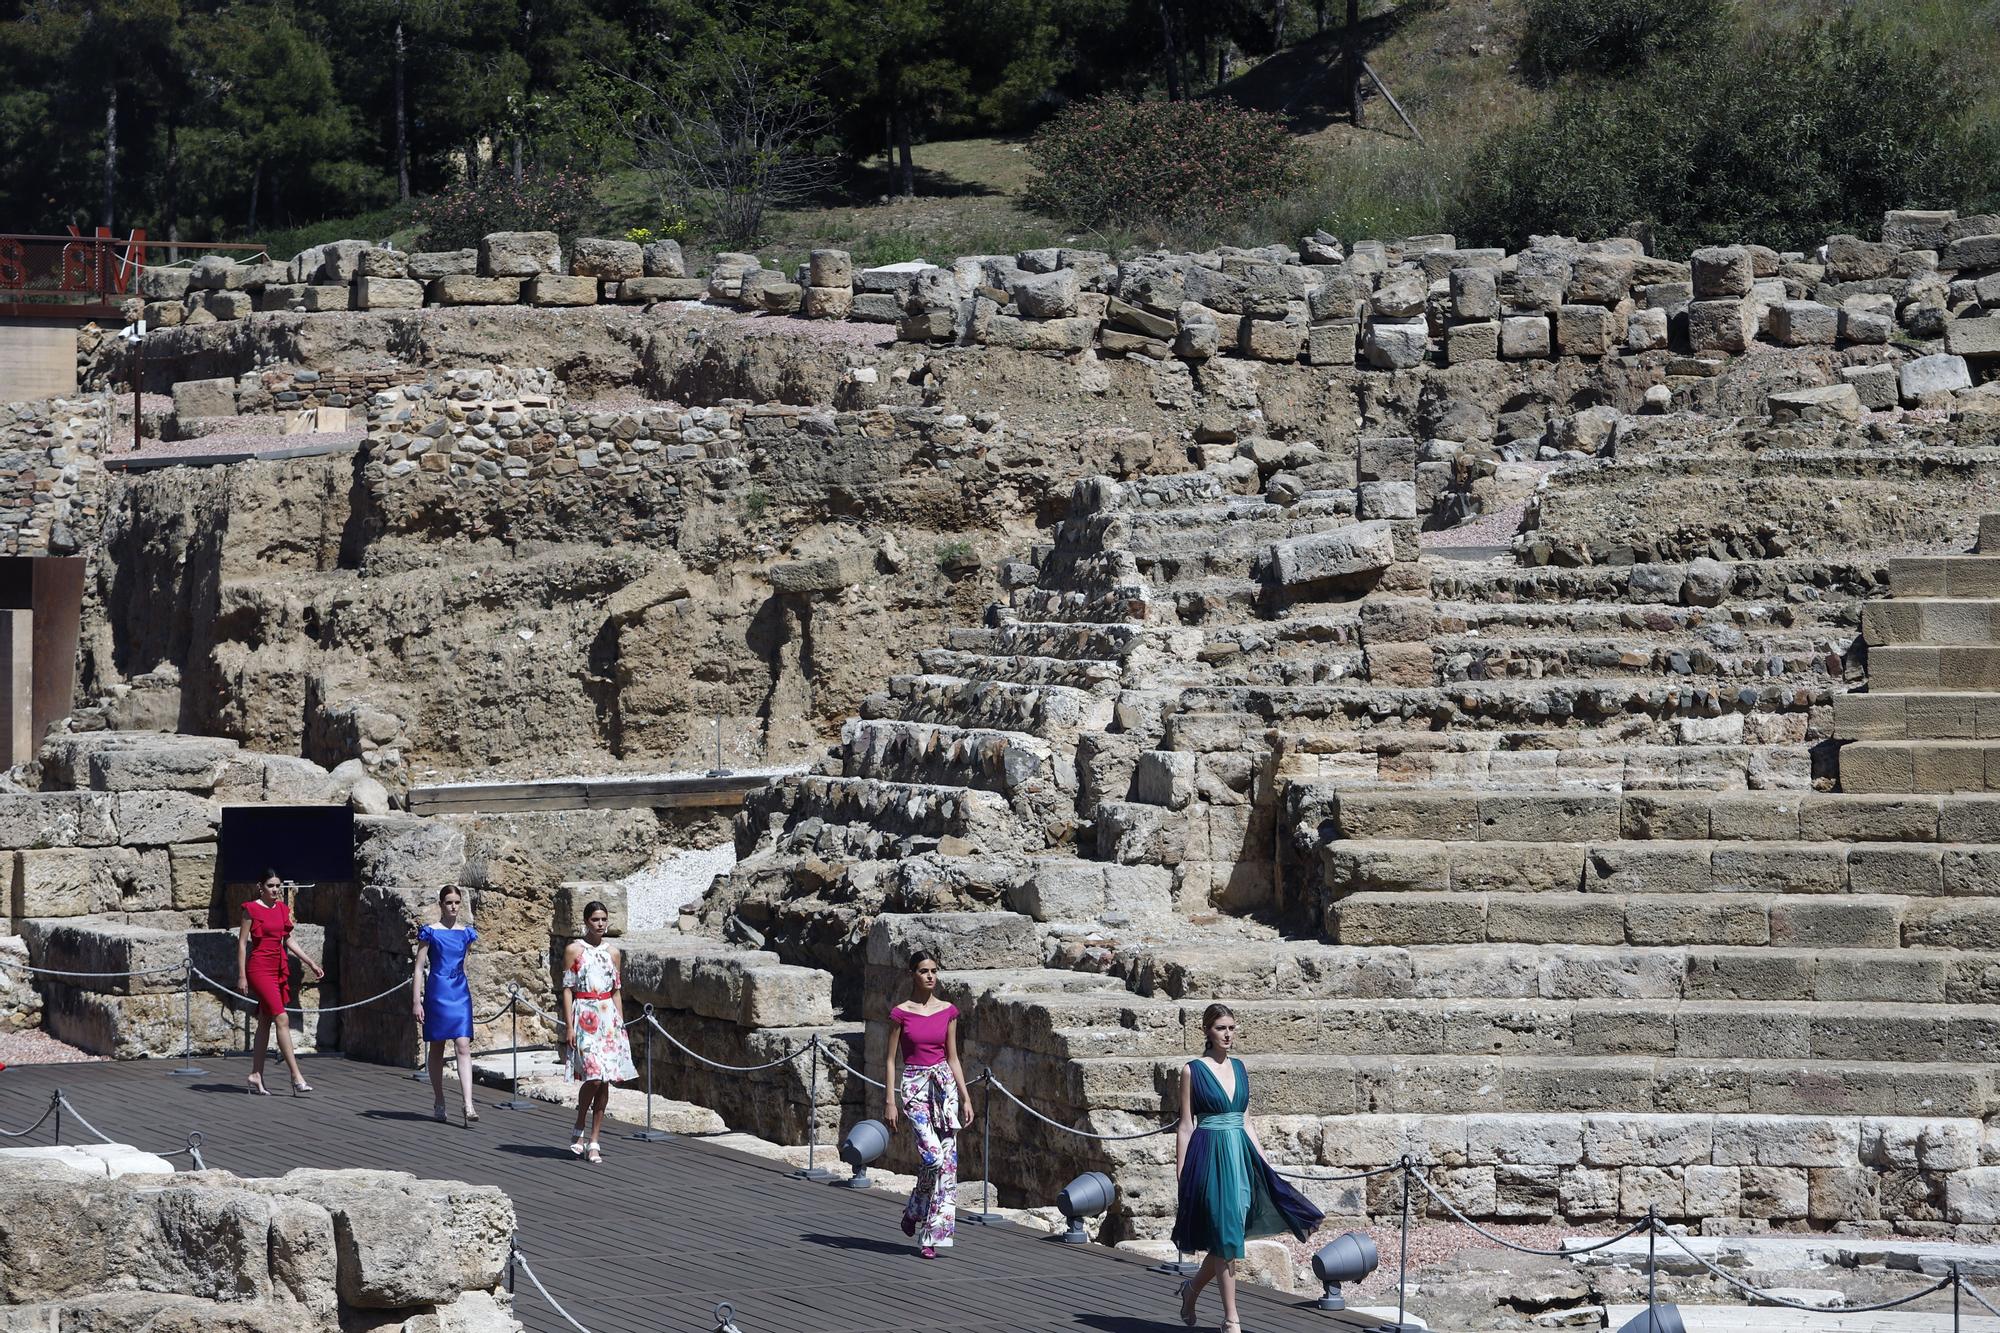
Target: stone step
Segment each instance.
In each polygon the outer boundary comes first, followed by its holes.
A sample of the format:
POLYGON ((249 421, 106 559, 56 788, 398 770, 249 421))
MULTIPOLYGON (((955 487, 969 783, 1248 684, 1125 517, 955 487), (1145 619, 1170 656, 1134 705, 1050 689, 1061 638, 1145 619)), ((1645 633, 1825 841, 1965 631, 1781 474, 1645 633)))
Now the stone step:
POLYGON ((1164 620, 1171 624, 1173 617, 1171 606, 1151 606, 1147 589, 1139 584, 1102 593, 1094 594, 1039 588, 1016 589, 1010 596, 1010 611, 1013 618, 1023 621, 1072 624, 1115 625, 1164 620))
POLYGON ((1889 559, 1889 581, 1892 595, 1897 598, 1965 598, 1980 599, 2000 597, 2000 555, 1900 556, 1889 559))
POLYGON ((1456 892, 1424 890, 1357 892, 1325 903, 1323 935, 1331 943, 1364 945, 1477 944, 1568 944, 1657 946, 1699 944, 1833 948, 1991 948, 2000 941, 2000 902, 1990 899, 1929 899, 1888 894, 1794 895, 1763 893, 1456 892))
POLYGON ((745 803, 750 820, 764 819, 779 848, 790 853, 896 859, 938 849, 959 856, 1011 852, 1040 845, 1025 833, 1006 800, 998 794, 959 786, 908 783, 808 774, 776 786, 745 803))
POLYGON ((1750 684, 1697 676, 1664 681, 1589 677, 1550 680, 1470 681, 1448 685, 1405 685, 1367 682, 1304 686, 1197 686, 1183 692, 1182 708, 1203 713, 1245 713, 1271 725, 1329 721, 1350 726, 1401 725, 1419 721, 1429 728, 1518 726, 1555 727, 1598 724, 1637 717, 1685 722, 1678 738, 1697 743, 1732 743, 1744 738, 1742 717, 1749 714, 1805 713, 1831 702, 1832 692, 1825 681, 1750 684))
POLYGON ((1867 679, 1872 690, 1981 691, 2000 689, 2000 646, 1943 646, 1896 644, 1870 648, 1867 658, 1867 679))
POLYGON ((1589 843, 1659 839, 1674 841, 2000 844, 2000 797, 1770 792, 1495 793, 1460 789, 1333 790, 1295 782, 1288 794, 1288 807, 1302 823, 1325 827, 1328 836, 1349 839, 1491 840, 1501 842, 1589 843))
POLYGON ((843 776, 895 782, 969 787, 1010 796, 1052 797, 1074 787, 1074 763, 1065 767, 1048 741, 1022 732, 966 728, 889 719, 851 719, 845 724, 840 752, 843 776))
POLYGON ((988 628, 961 627, 947 630, 945 644, 948 650, 991 656, 1051 657, 1073 660, 1108 660, 1122 663, 1134 650, 1160 633, 1140 626, 1123 624, 1103 625, 1069 622, 1039 622, 1020 620, 1004 620, 988 628))
POLYGON ((1970 740, 2000 739, 2000 692, 1912 692, 1872 690, 1836 695, 1833 701, 1835 739, 1846 740, 1970 740))
MULTIPOLYGON (((1518 638, 1453 635, 1430 639, 1432 678, 1440 683, 1489 679, 1593 678, 1613 673, 1703 678, 1723 682, 1765 681, 1802 676, 1840 681, 1847 672, 1843 644, 1831 637, 1815 637, 1787 631, 1773 631, 1753 638, 1737 633, 1741 647, 1725 652, 1676 636, 1633 636, 1616 638, 1547 634, 1518 638)), ((1407 653, 1409 645, 1393 644, 1387 647, 1407 653)), ((1370 644, 1371 653, 1381 654, 1381 646, 1370 644)))
POLYGON ((921 649, 918 655, 925 672, 1035 686, 1057 685, 1088 690, 1120 682, 1124 667, 1115 660, 1035 656, 999 656, 948 649, 921 649))
POLYGON ((886 693, 867 697, 861 708, 865 719, 891 718, 915 722, 932 722, 973 729, 1019 732, 1072 745, 1081 732, 1102 730, 1110 724, 1115 705, 1115 694, 1105 690, 1090 691, 1058 685, 1026 685, 941 674, 892 676, 886 693))
MULTIPOLYGON (((1918 1063, 1863 1060, 1689 1059, 1645 1055, 1557 1056, 1477 1055, 1445 1056, 1293 1055, 1261 1052, 1250 1067, 1253 1105, 1259 1115, 1335 1116, 1360 1112, 1461 1116, 1511 1112, 1535 1114, 1597 1112, 1787 1116, 1872 1115, 1926 1117, 1983 1117, 1995 1104, 1995 1070, 1991 1064, 1918 1063)), ((1062 1103, 1157 1117, 1186 1057, 1103 1057, 1076 1059, 1060 1072, 1062 1103)))
POLYGON ((1839 761, 1842 790, 1855 793, 1966 793, 2000 790, 2000 740, 1896 740, 1851 741, 1841 747, 1839 761))
POLYGON ((1481 945, 1351 946, 1258 942, 1252 945, 1211 943, 1142 951, 1126 967, 1128 982, 1139 995, 1192 1000, 1429 998, 1760 1001, 1787 1000, 2000 1004, 2000 952, 1948 948, 1828 949, 1695 944, 1662 946, 1514 945, 1503 948, 1481 945))
POLYGON ((1422 600, 1412 608, 1439 632, 1499 636, 1558 634, 1585 635, 1649 634, 1699 640, 1715 651, 1732 649, 1731 636, 1783 632, 1853 637, 1857 612, 1850 604, 1726 600, 1714 606, 1547 601, 1543 600, 1488 602, 1422 600))
MULTIPOLYGON (((1885 1061, 1976 1065, 2000 1063, 2000 1006, 1905 1003, 1648 999, 1643 1005, 1620 999, 1521 999, 1511 998, 1246 1000, 1231 1002, 1244 1041, 1258 1050, 1300 1055, 1508 1056, 1573 1057, 1644 1055, 1682 1059, 1757 1059, 1885 1061)), ((1111 1054, 1171 1056, 1185 1051, 1187 1035, 1177 1024, 1116 1027, 1093 1021, 1065 1029, 1059 1053, 1074 1058, 1111 1054)))
MULTIPOLYGON (((1432 595, 1441 603, 1523 604, 1623 604, 1671 613, 1685 609, 1686 565, 1676 564, 1595 565, 1573 568, 1556 566, 1470 565, 1439 561, 1427 567, 1432 595)), ((1854 614, 1853 602, 1885 591, 1880 580, 1884 561, 1861 552, 1844 552, 1838 557, 1801 557, 1721 562, 1715 583, 1725 589, 1725 601, 1790 603, 1854 614)))
POLYGON ((2000 598, 1968 599, 1901 597, 1894 600, 1869 602, 1862 607, 1862 633, 1867 644, 1923 646, 2000 644, 2000 598))
POLYGON ((1296 784, 1340 783, 1354 787, 1392 785, 1411 790, 1457 790, 1476 783, 1498 794, 1629 791, 1664 794, 1681 791, 1704 797, 1722 793, 1765 792, 1794 793, 1812 788, 1815 772, 1812 751, 1803 743, 1753 744, 1636 743, 1627 739, 1630 727, 1578 728, 1537 733, 1506 730, 1413 731, 1395 727, 1332 733, 1288 725, 1280 729, 1289 748, 1287 767, 1296 784))
POLYGON ((1334 893, 1416 889, 1420 890, 1638 894, 1691 894, 1894 895, 1954 898, 2000 897, 2000 844, 1947 844, 1901 841, 1880 842, 1744 840, 1463 841, 1366 839, 1325 842, 1317 849, 1326 887, 1334 893))

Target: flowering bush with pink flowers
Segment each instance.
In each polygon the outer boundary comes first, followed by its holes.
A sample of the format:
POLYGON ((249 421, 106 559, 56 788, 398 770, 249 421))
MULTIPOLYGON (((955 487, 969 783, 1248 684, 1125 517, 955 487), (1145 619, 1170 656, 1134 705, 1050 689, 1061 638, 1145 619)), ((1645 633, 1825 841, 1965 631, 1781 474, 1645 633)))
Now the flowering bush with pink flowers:
POLYGON ((1094 227, 1202 228, 1270 208, 1299 185, 1304 174, 1300 154, 1283 120, 1221 99, 1186 101, 1136 101, 1114 96, 1074 104, 1045 125, 1029 144, 1036 171, 1027 188, 1029 206, 1071 225, 1094 227))
POLYGON ((508 231, 552 231, 568 243, 596 218, 598 210, 589 177, 567 166, 528 172, 518 184, 505 170, 490 170, 473 183, 460 182, 418 203, 412 213, 424 247, 435 251, 475 247, 485 234, 508 231))

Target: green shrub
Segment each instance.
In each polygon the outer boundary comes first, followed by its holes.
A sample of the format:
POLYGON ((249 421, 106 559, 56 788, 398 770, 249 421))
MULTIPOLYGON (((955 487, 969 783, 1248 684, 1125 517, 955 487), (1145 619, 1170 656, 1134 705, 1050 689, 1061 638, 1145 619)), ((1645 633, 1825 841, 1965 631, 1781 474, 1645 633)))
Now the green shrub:
POLYGON ((1029 144, 1036 171, 1025 194, 1030 207, 1072 225, 1095 228, 1133 226, 1206 227, 1268 207, 1296 186, 1302 174, 1300 156, 1284 121, 1276 116, 1244 109, 1224 100, 1140 101, 1107 97, 1072 105, 1044 126, 1029 144))
POLYGON ((1565 86, 1539 116, 1488 141, 1475 156, 1455 218, 1455 231, 1485 243, 1523 244, 1532 233, 1606 236, 1633 219, 1652 223, 1661 250, 1678 253, 1702 244, 1749 239, 1782 248, 1810 248, 1834 232, 1870 232, 1888 208, 1969 206, 1991 197, 2000 173, 1993 135, 1964 114, 1971 90, 1942 61, 1890 41, 1878 30, 1845 15, 1783 36, 1767 34, 1684 60, 1664 62, 1630 84, 1565 86))
POLYGON ((1660 58, 1701 50, 1724 40, 1730 19, 1728 0, 1529 0, 1519 54, 1521 69, 1530 82, 1548 84, 1567 74, 1622 76, 1638 72, 1660 58))
POLYGON ((518 184, 504 171, 491 171, 474 183, 460 183, 418 202, 412 212, 422 245, 427 249, 446 250, 473 247, 486 234, 505 231, 553 231, 568 243, 599 215, 591 181, 582 173, 568 167, 528 172, 518 184))

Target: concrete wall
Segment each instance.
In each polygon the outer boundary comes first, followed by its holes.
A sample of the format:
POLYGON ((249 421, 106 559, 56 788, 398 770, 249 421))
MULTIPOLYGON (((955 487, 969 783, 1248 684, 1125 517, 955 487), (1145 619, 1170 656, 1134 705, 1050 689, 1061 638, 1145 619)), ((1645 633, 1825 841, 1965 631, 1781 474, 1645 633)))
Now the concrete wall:
POLYGON ((77 330, 69 321, 0 320, 0 403, 42 398, 73 396, 77 390, 77 330))

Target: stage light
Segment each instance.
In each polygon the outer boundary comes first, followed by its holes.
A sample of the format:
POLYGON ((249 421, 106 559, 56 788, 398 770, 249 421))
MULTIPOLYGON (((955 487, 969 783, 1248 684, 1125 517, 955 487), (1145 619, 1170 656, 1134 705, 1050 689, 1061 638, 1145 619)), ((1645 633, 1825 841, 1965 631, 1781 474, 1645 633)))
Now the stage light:
POLYGON ((857 1123, 841 1140, 838 1150, 839 1158, 855 1170, 853 1177, 842 1184, 848 1188, 865 1189, 872 1185, 867 1173, 868 1166, 880 1158, 887 1149, 890 1138, 888 1129, 881 1121, 870 1119, 857 1123))
POLYGON ((1105 1173, 1091 1171, 1076 1177, 1058 1195, 1057 1206, 1070 1225, 1061 1238, 1066 1244, 1088 1244, 1090 1239, 1082 1219, 1103 1213, 1116 1198, 1116 1186, 1105 1173))
POLYGON ((1315 1304, 1320 1310, 1341 1310, 1347 1307, 1339 1289, 1341 1284, 1361 1281, 1378 1267, 1377 1248, 1366 1233, 1350 1231, 1335 1238, 1315 1252, 1311 1261, 1314 1275, 1323 1284, 1323 1294, 1315 1304))
POLYGON ((1621 1326, 1617 1333, 1687 1333, 1677 1306, 1671 1303, 1660 1303, 1644 1310, 1621 1326))

